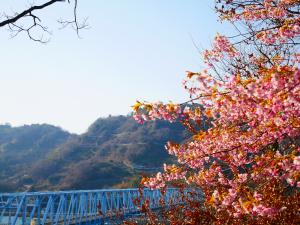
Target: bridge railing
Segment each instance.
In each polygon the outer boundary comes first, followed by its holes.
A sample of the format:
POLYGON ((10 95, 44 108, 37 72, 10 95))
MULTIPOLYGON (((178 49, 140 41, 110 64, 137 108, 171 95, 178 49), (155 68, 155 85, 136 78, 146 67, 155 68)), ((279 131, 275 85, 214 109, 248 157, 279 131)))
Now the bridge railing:
MULTIPOLYGON (((140 189, 103 189, 99 190, 77 191, 44 192, 26 193, 14 193, 0 194, 0 225, 44 225, 49 224, 53 225, 60 224, 88 224, 97 223, 104 218, 112 216, 121 215, 125 216, 139 212, 140 208, 135 201, 140 195, 140 189)), ((143 189, 142 199, 148 199, 150 208, 155 209, 161 206, 160 200, 163 198, 166 204, 180 204, 181 201, 179 189, 169 188, 163 196, 159 190, 155 190, 143 189)))

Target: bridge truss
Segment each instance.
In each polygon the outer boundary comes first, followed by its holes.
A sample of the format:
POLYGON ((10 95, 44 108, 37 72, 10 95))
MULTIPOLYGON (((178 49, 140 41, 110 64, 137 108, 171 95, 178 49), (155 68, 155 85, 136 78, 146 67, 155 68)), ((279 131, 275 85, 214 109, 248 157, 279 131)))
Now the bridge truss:
MULTIPOLYGON (((101 190, 77 191, 43 192, 29 193, 8 193, 0 194, 0 225, 55 225, 62 224, 66 225, 77 224, 104 224, 104 222, 114 217, 127 217, 139 213, 140 207, 135 204, 135 200, 141 195, 139 189, 103 189, 101 190)), ((149 201, 149 207, 153 209, 161 207, 160 200, 163 199, 166 203, 179 204, 181 200, 179 191, 176 189, 168 189, 163 196, 159 190, 154 190, 144 189, 142 195, 144 200, 149 201)))

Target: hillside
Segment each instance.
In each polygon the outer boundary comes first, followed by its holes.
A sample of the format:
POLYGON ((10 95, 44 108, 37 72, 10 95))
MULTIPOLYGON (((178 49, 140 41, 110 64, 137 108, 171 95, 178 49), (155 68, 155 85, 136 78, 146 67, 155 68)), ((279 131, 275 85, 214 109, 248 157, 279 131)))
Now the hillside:
POLYGON ((29 181, 27 175, 28 169, 38 161, 44 158, 56 148, 67 141, 70 138, 75 137, 60 128, 51 125, 43 124, 41 125, 27 125, 19 127, 12 127, 9 125, 0 125, 0 191, 8 191, 18 189, 19 185, 17 181, 25 185, 29 181))
MULTIPOLYGON (((168 140, 181 141, 187 138, 188 134, 181 125, 176 123, 172 124, 162 121, 148 122, 142 125, 137 123, 131 117, 121 116, 115 116, 106 118, 100 118, 91 125, 87 132, 81 135, 72 135, 60 130, 65 134, 64 138, 58 134, 50 136, 53 138, 48 144, 41 141, 43 135, 37 135, 40 131, 32 131, 35 129, 25 129, 22 138, 18 136, 14 138, 18 144, 5 149, 6 154, 0 154, 0 160, 7 162, 4 167, 1 163, 1 168, 10 172, 1 172, 2 180, 7 184, 13 184, 9 191, 22 190, 51 190, 74 189, 90 189, 110 187, 116 186, 121 187, 127 187, 133 185, 137 182, 139 174, 143 172, 152 172, 161 169, 163 162, 172 160, 163 147, 168 140), (16 156, 15 162, 8 160, 12 156, 16 156)), ((4 139, 0 138, 0 142, 1 146, 8 146, 12 139, 8 133, 4 139)), ((21 128, 9 128, 10 130, 19 129, 21 128)), ((33 125, 37 127, 46 125, 33 125)))

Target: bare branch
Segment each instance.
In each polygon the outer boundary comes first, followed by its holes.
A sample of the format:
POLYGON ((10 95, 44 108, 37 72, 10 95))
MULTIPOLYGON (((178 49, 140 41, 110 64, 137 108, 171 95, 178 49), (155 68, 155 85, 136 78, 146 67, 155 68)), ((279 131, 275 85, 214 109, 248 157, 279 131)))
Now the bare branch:
POLYGON ((70 25, 76 32, 78 37, 80 37, 79 32, 82 29, 88 29, 89 27, 89 25, 87 23, 87 18, 85 18, 81 21, 83 22, 79 22, 77 14, 78 2, 78 0, 74 0, 73 15, 73 20, 67 20, 59 19, 57 22, 61 24, 61 29, 68 27, 70 25))
MULTIPOLYGON (((26 33, 29 39, 35 41, 43 43, 47 43, 50 39, 49 37, 44 37, 45 32, 47 36, 51 35, 51 33, 46 26, 41 23, 40 17, 35 15, 34 13, 58 2, 66 2, 71 4, 71 0, 50 0, 43 4, 39 5, 32 5, 27 9, 20 13, 15 13, 11 16, 4 14, 0 16, 6 18, 0 24, 0 28, 7 26, 9 31, 11 32, 11 36, 12 38, 23 32, 26 33), (20 21, 25 21, 27 22, 25 27, 20 21), (38 36, 36 32, 41 32, 38 36), (29 19, 30 21, 26 21, 26 19, 29 19)), ((74 4, 73 11, 73 20, 63 20, 61 19, 57 21, 61 24, 63 28, 71 24, 79 38, 79 30, 88 28, 87 19, 85 19, 80 23, 78 19, 77 12, 78 0, 73 0, 74 4)))
POLYGON ((19 14, 18 14, 11 18, 7 18, 7 19, 1 22, 0 23, 0 27, 7 26, 5 25, 11 24, 16 22, 25 16, 31 15, 33 11, 39 10, 51 5, 57 2, 63 2, 66 0, 52 0, 40 5, 38 5, 30 7, 29 9, 25 10, 19 14))

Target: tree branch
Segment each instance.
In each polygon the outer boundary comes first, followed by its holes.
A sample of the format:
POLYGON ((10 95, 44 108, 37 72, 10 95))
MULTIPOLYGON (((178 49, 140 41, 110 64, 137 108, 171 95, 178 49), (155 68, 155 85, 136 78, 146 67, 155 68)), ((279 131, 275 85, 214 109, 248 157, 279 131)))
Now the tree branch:
MULTIPOLYGON (((49 0, 45 3, 40 5, 33 5, 27 9, 20 13, 15 13, 13 16, 5 15, 6 19, 0 22, 0 28, 7 26, 11 33, 11 37, 15 37, 22 32, 26 33, 29 39, 35 41, 39 42, 44 43, 48 42, 50 38, 44 37, 44 33, 51 36, 51 33, 46 26, 42 24, 39 16, 33 15, 37 11, 43 9, 58 2, 66 2, 70 4, 72 0, 49 0), (26 20, 24 25, 19 21, 23 20, 21 19, 26 20), (26 21, 27 17, 32 21, 26 21)), ((58 20, 58 23, 63 24, 62 28, 67 27, 65 26, 71 25, 76 32, 79 37, 79 30, 84 29, 88 27, 87 22, 86 24, 87 19, 85 19, 80 23, 77 16, 77 10, 78 0, 73 0, 74 4, 73 9, 73 19, 67 20, 61 20, 63 19, 58 20)))
POLYGON ((6 26, 7 25, 12 24, 16 22, 20 19, 28 15, 31 16, 33 15, 31 14, 33 11, 42 9, 53 4, 57 2, 63 2, 66 0, 52 0, 40 5, 33 6, 26 10, 25 10, 19 14, 13 17, 8 19, 1 22, 0 23, 0 27, 6 26))

